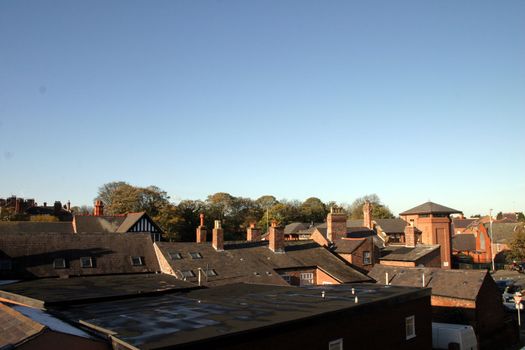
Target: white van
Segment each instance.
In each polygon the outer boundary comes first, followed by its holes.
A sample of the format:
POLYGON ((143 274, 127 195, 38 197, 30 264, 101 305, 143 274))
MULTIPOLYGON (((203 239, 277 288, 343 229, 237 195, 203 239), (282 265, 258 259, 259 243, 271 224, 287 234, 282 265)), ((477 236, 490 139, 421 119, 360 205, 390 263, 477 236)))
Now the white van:
POLYGON ((478 350, 476 335, 472 326, 456 324, 440 323, 432 322, 432 345, 433 349, 441 349, 448 350, 451 343, 457 343, 456 347, 452 347, 453 349, 468 350, 478 350))

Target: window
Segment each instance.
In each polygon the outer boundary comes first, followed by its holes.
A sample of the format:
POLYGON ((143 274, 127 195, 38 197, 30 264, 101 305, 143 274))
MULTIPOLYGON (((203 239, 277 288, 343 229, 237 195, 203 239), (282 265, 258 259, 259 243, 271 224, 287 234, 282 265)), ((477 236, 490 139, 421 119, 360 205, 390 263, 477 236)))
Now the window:
POLYGON ((420 213, 419 218, 426 218, 430 217, 430 214, 421 214, 420 213))
POLYGON ((216 276, 217 274, 215 270, 213 269, 207 269, 209 270, 205 270, 206 276, 210 277, 212 276, 216 276))
POLYGON ((66 264, 65 259, 61 258, 55 258, 53 262, 53 267, 56 269, 62 269, 66 268, 66 264))
POLYGON ((330 342, 329 343, 329 350, 343 350, 343 339, 341 338, 330 342))
POLYGON ((131 256, 131 262, 133 266, 142 266, 144 265, 144 261, 142 257, 140 256, 131 256))
POLYGON ((171 259, 174 260, 179 260, 183 259, 182 254, 177 252, 170 252, 168 253, 171 259))
POLYGON ((202 259, 202 255, 198 252, 191 252, 189 253, 192 259, 202 259))
POLYGON ((181 273, 184 278, 190 278, 195 277, 195 275, 193 271, 191 270, 185 270, 181 271, 181 273))
POLYGON ((314 284, 314 280, 313 273, 301 273, 300 275, 301 281, 301 285, 310 285, 314 284))
POLYGON ((371 263, 371 255, 370 251, 365 251, 363 254, 363 264, 366 265, 372 264, 371 263))
POLYGON ((406 338, 407 340, 416 337, 415 328, 415 316, 410 316, 405 318, 406 334, 406 338))
POLYGON ((12 261, 9 259, 0 259, 0 270, 7 271, 12 269, 12 261))
POLYGON ((287 275, 281 275, 282 278, 289 284, 291 284, 291 276, 287 275))
POLYGON ((93 259, 90 257, 81 257, 80 260, 80 266, 83 268, 92 268, 93 266, 93 259))

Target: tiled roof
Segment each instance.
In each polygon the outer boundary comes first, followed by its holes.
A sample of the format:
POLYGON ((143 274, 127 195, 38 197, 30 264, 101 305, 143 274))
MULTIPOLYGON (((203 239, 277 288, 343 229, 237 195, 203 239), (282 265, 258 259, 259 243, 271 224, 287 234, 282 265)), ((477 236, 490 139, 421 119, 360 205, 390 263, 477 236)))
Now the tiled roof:
POLYGON ((112 233, 117 232, 117 230, 125 220, 127 216, 103 216, 81 215, 76 215, 74 218, 76 229, 76 233, 112 233))
POLYGON ((41 324, 36 322, 16 311, 5 305, 0 302, 0 348, 17 345, 25 340, 38 334, 46 328, 41 324))
POLYGON ((127 214, 124 220, 120 225, 116 231, 116 232, 123 233, 128 232, 143 216, 147 216, 148 215, 144 212, 139 212, 135 213, 131 213, 127 214))
POLYGON ((34 234, 35 233, 73 233, 73 227, 71 222, 43 222, 21 221, 0 221, 0 236, 3 234, 28 233, 34 234))
POLYGON ((473 224, 473 223, 477 222, 477 219, 464 219, 454 218, 452 221, 454 228, 466 228, 473 224))
POLYGON ((0 270, 0 278, 14 279, 84 275, 126 273, 153 272, 160 271, 153 247, 150 235, 145 233, 129 233, 116 235, 100 234, 85 234, 57 233, 55 234, 6 234, 0 235, 0 259, 5 259, 11 261, 12 270, 0 270), (80 261, 82 257, 91 257, 93 267, 80 267, 80 261), (132 255, 141 257, 143 265, 133 266, 131 260, 132 255), (57 268, 53 266, 55 259, 65 259, 65 268, 57 268))
POLYGON ((395 246, 391 245, 386 247, 383 251, 380 260, 397 261, 403 261, 416 262, 423 257, 431 253, 440 248, 440 245, 418 245, 415 247, 395 246))
POLYGON ((425 203, 408 210, 400 214, 400 215, 423 214, 447 214, 462 213, 461 211, 454 209, 438 204, 429 201, 425 203))
POLYGON ((381 284, 385 284, 386 280, 386 273, 388 273, 389 283, 398 286, 405 286, 422 287, 423 279, 423 273, 425 276, 425 287, 432 287, 432 294, 434 295, 469 300, 475 300, 486 278, 492 279, 486 270, 448 270, 436 268, 412 268, 392 267, 381 265, 375 265, 368 275, 373 278, 381 284))
POLYGON ((285 253, 274 253, 268 247, 268 242, 246 242, 230 243, 226 242, 224 251, 219 252, 214 249, 210 243, 160 242, 155 243, 158 247, 174 272, 180 277, 183 271, 193 271, 195 277, 190 277, 186 280, 193 282, 197 281, 198 268, 204 271, 214 270, 216 274, 207 278, 206 285, 220 285, 238 282, 288 285, 275 270, 293 268, 318 267, 343 283, 367 281, 367 277, 354 269, 323 247, 312 241, 286 241, 285 253), (199 253, 201 258, 193 259, 190 253, 199 253), (178 253, 182 259, 172 258, 178 253))
POLYGON ((454 250, 461 251, 475 251, 476 249, 476 238, 474 234, 457 234, 452 237, 452 245, 454 250))
MULTIPOLYGON (((492 223, 492 229, 493 241, 497 243, 508 244, 512 242, 514 238, 514 234, 519 224, 513 223, 492 223)), ((486 229, 488 233, 489 231, 490 224, 485 224, 486 229)))
POLYGON ((363 239, 336 239, 334 242, 334 251, 338 253, 347 254, 354 252, 359 246, 365 242, 366 242, 366 238, 361 238, 363 239))
POLYGON ((381 229, 381 230, 387 234, 400 233, 404 233, 404 230, 408 223, 404 220, 399 218, 395 218, 393 219, 377 219, 373 220, 381 229))

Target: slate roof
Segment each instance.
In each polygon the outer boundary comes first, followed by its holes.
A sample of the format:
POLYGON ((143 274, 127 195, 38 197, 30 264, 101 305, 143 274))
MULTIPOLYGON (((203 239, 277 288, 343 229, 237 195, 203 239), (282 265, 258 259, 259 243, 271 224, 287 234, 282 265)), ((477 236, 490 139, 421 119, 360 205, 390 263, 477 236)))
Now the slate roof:
POLYGON ((103 216, 81 215, 74 215, 74 221, 76 229, 76 233, 112 233, 117 232, 117 230, 125 220, 127 216, 103 216))
POLYGON ((93 301, 111 300, 118 298, 143 296, 197 288, 194 284, 180 280, 173 276, 164 274, 126 274, 123 275, 89 276, 55 279, 49 278, 26 281, 0 286, 0 297, 9 300, 38 308, 42 308, 52 305, 78 304, 93 301))
POLYGON ((413 268, 393 267, 381 265, 375 265, 370 272, 369 276, 375 279, 378 283, 385 284, 386 280, 386 273, 388 273, 389 283, 396 286, 405 286, 422 287, 423 278, 422 275, 425 274, 425 281, 426 287, 432 288, 432 295, 471 300, 475 301, 480 290, 486 278, 492 279, 486 270, 448 270, 436 268, 413 268))
POLYGON ((418 260, 431 253, 439 249, 441 247, 438 245, 418 245, 414 247, 396 246, 392 245, 384 248, 382 252, 382 256, 379 260, 398 261, 417 262, 418 260))
POLYGON ((452 221, 454 228, 466 228, 473 224, 473 223, 477 222, 478 219, 464 219, 454 218, 452 221))
POLYGON ((425 203, 408 210, 400 214, 400 215, 423 214, 447 214, 462 213, 461 211, 454 209, 438 204, 429 201, 425 203))
POLYGON ((366 237, 361 239, 337 239, 334 241, 334 245, 333 250, 337 253, 348 254, 353 252, 366 241, 366 237))
MULTIPOLYGON (((508 244, 512 242, 514 238, 514 234, 519 224, 513 223, 494 223, 493 221, 492 228, 493 241, 497 243, 508 244)), ((489 231, 490 224, 485 224, 486 229, 488 233, 489 231)))
POLYGON ((8 270, 0 270, 0 279, 19 279, 66 276, 104 274, 152 272, 160 271, 149 233, 129 233, 116 235, 100 234, 84 234, 54 233, 52 234, 6 234, 0 235, 0 259, 11 261, 12 268, 8 270), (80 268, 80 257, 91 257, 93 261, 93 268, 80 268), (142 257, 144 265, 134 267, 131 262, 131 256, 138 256, 142 257), (53 261, 59 258, 65 259, 66 268, 53 268, 53 261))
MULTIPOLYGON (((60 316, 71 321, 94 325, 99 330, 105 330, 120 340, 137 348, 146 349, 182 348, 186 345, 212 350, 215 340, 237 336, 242 337, 254 337, 250 332, 257 331, 260 337, 261 332, 275 333, 294 322, 305 320, 314 320, 321 324, 323 315, 344 311, 345 317, 355 317, 378 310, 430 296, 430 289, 410 288, 365 283, 354 285, 335 285, 307 288, 244 284, 236 284, 148 298, 143 300, 131 299, 84 305, 69 309, 56 311, 60 316), (355 296, 351 294, 351 287, 359 297, 359 302, 355 303, 355 296), (325 292, 325 298, 321 299, 321 287, 325 292)), ((239 340, 231 342, 238 344, 239 340)))
POLYGON ((42 332, 46 328, 41 324, 36 322, 16 311, 5 305, 0 302, 0 348, 8 347, 9 345, 14 346, 42 332))
POLYGON ((475 251, 476 249, 476 238, 474 234, 457 234, 452 237, 452 245, 454 250, 461 251, 475 251))
POLYGON ((313 225, 306 223, 298 222, 294 222, 289 224, 284 227, 284 234, 293 234, 301 232, 306 231, 312 227, 313 225))
POLYGON ((26 233, 73 233, 73 227, 71 222, 43 222, 21 221, 0 221, 0 236, 3 234, 26 233))
POLYGON ((404 220, 399 218, 396 218, 392 219, 377 219, 373 220, 380 227, 382 231, 388 234, 399 233, 404 233, 405 227, 409 224, 404 220))
POLYGON ((226 242, 224 251, 219 252, 214 249, 209 242, 205 243, 183 242, 155 242, 174 272, 181 278, 182 271, 192 270, 196 277, 188 277, 187 280, 193 282, 197 281, 198 268, 208 271, 212 269, 216 272, 216 276, 209 276, 205 284, 210 286, 228 284, 239 282, 286 285, 287 284, 276 271, 282 269, 316 267, 316 266, 343 283, 361 282, 369 280, 367 276, 354 269, 325 248, 310 240, 303 240, 299 241, 286 241, 285 253, 274 253, 268 247, 268 241, 256 242, 236 242, 232 243, 226 242), (201 253, 202 259, 192 259, 190 253, 201 253), (174 259, 170 257, 177 253, 181 254, 182 259, 174 259))

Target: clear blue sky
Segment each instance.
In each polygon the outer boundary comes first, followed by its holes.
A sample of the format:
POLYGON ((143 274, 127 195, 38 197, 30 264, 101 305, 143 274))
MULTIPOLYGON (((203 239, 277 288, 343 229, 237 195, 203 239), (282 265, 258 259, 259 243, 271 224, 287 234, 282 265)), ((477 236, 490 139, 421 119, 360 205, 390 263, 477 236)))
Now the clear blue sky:
POLYGON ((525 2, 521 0, 299 1, 45 1, 3 0, 0 5, 0 198, 13 194, 34 198, 38 201, 71 200, 73 205, 91 204, 101 184, 120 179, 139 186, 158 185, 174 199, 200 199, 218 191, 254 198, 268 193, 280 198, 303 200, 311 196, 348 203, 365 194, 376 193, 396 213, 429 200, 463 210, 467 214, 486 213, 490 207, 498 211, 525 210, 525 2))

